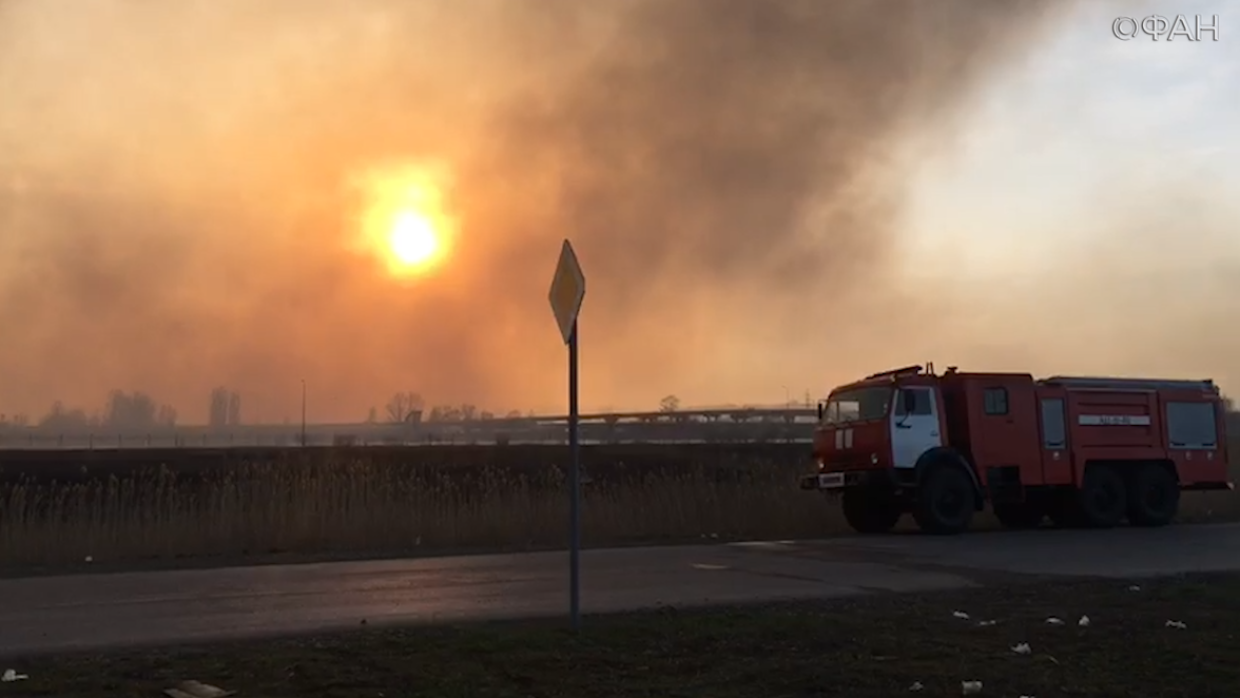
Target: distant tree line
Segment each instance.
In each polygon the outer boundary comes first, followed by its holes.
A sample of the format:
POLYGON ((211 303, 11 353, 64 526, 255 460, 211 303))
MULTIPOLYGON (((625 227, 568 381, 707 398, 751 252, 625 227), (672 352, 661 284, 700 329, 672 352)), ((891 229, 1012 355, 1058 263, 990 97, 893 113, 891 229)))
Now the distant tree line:
MULTIPOLYGON (((91 412, 79 407, 70 407, 57 399, 42 417, 32 424, 37 427, 56 431, 79 431, 89 429, 119 429, 126 430, 177 426, 178 411, 168 403, 161 403, 142 391, 112 390, 102 410, 91 412)), ((434 405, 428 411, 424 397, 416 391, 402 391, 393 394, 384 406, 381 420, 378 408, 371 407, 365 422, 373 424, 381 423, 463 422, 496 419, 495 413, 479 409, 471 403, 434 405)), ((242 425, 241 393, 224 387, 217 387, 209 394, 208 425, 216 428, 242 425)), ((0 426, 27 427, 33 423, 28 414, 19 413, 11 415, 0 414, 0 426)), ((659 412, 674 413, 681 409, 680 399, 673 394, 659 400, 659 412)), ((1223 401, 1228 412, 1236 412, 1234 398, 1224 396, 1223 401)), ((503 416, 509 419, 522 418, 522 412, 512 409, 503 416)), ((525 416, 535 416, 532 411, 525 416)))
MULTIPOLYGON (((177 409, 166 403, 160 403, 146 393, 139 391, 127 392, 113 389, 109 394, 102 411, 88 412, 84 408, 66 406, 61 400, 54 401, 47 413, 36 422, 37 427, 60 431, 77 431, 96 428, 129 429, 176 426, 178 416, 177 409)), ((18 415, 8 423, 16 425, 29 425, 29 420, 23 415, 18 415)))
MULTIPOLYGON (((127 430, 177 426, 178 411, 169 404, 159 402, 145 392, 114 390, 109 393, 103 409, 91 411, 81 407, 69 406, 57 399, 40 419, 34 421, 26 414, 0 415, 0 426, 24 427, 31 426, 54 431, 71 432, 95 429, 127 430)), ((468 403, 435 405, 428 410, 421 394, 413 390, 394 393, 384 407, 382 422, 389 423, 451 422, 495 419, 495 414, 468 403)), ((206 424, 213 429, 243 425, 241 393, 220 385, 210 392, 206 424)), ((367 419, 367 423, 380 423, 379 409, 371 407, 367 419)), ((505 414, 509 419, 522 417, 521 411, 513 410, 505 414)))
MULTIPOLYGON (((25 427, 29 426, 59 432, 79 432, 89 430, 135 430, 175 427, 178 423, 178 410, 170 404, 161 402, 142 391, 111 390, 102 409, 91 411, 81 407, 68 406, 61 400, 54 401, 45 414, 33 423, 27 414, 0 415, 0 426, 25 427)), ((213 426, 240 424, 240 396, 234 392, 216 388, 211 395, 210 422, 213 426)))
MULTIPOLYGON (((400 423, 417 424, 423 422, 456 422, 495 419, 495 413, 478 409, 476 405, 465 403, 454 405, 436 405, 427 410, 425 400, 420 393, 413 391, 404 391, 393 394, 384 407, 383 417, 386 423, 400 423)), ((374 424, 379 421, 379 410, 373 407, 369 411, 366 422, 374 424)), ((514 410, 505 415, 509 418, 520 417, 522 413, 514 410)))

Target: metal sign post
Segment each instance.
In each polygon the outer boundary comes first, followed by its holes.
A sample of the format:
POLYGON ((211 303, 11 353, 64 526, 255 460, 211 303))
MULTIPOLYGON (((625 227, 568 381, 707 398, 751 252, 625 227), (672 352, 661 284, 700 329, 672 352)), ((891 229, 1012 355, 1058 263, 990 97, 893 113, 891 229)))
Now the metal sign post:
POLYGON ((550 291, 550 301, 562 338, 568 348, 568 434, 570 465, 569 487, 570 491, 570 620, 575 631, 579 626, 580 587, 579 570, 580 546, 580 461, 578 383, 578 316, 585 292, 585 277, 570 242, 566 239, 563 243, 550 291))

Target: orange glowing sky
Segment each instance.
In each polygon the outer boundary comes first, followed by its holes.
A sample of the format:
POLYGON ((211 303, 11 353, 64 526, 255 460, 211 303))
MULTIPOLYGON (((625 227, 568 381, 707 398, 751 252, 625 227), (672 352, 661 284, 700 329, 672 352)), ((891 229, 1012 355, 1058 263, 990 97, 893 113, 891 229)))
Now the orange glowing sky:
MULTIPOLYGON (((581 323, 583 409, 647 409, 672 392, 686 405, 783 402, 868 372, 928 360, 964 368, 1210 377, 1240 385, 1240 338, 1223 318, 1238 311, 1240 258, 1227 197, 1212 194, 1230 180, 1229 140, 1173 147, 1171 137, 1230 107, 1193 108, 1141 97, 1140 81, 1168 69, 1166 56, 1113 40, 1099 6, 1078 2, 891 1, 883 14, 812 0, 721 5, 712 0, 542 0, 537 6, 505 0, 295 0, 143 3, 126 0, 0 0, 0 327, 0 412, 41 414, 55 398, 94 409, 112 388, 143 390, 178 407, 186 422, 204 419, 210 389, 222 384, 242 392, 246 420, 277 421, 296 414, 304 378, 313 421, 358 420, 396 391, 417 390, 432 404, 468 402, 493 411, 564 410, 564 351, 546 299, 562 238, 571 237, 590 281, 581 323), (1105 138, 1142 138, 1141 149, 1105 138)), ((1200 46, 1200 55, 1176 54, 1192 66, 1235 66, 1235 55, 1200 46)), ((1214 68, 1209 85, 1235 74, 1214 68)))

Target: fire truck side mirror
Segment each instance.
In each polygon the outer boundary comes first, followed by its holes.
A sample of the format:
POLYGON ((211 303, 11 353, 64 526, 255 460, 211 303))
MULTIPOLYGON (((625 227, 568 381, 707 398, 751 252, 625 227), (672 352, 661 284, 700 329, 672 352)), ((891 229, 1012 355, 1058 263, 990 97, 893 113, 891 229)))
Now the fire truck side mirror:
POLYGON ((825 412, 825 405, 821 400, 817 404, 817 417, 818 421, 822 422, 825 412))

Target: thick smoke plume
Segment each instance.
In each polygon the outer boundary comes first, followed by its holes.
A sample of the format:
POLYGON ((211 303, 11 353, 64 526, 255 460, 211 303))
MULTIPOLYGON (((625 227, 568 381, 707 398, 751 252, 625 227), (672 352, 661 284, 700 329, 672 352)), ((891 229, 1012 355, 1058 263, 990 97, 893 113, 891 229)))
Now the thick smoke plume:
POLYGON ((815 383, 833 359, 832 325, 855 312, 879 312, 902 193, 901 148, 950 136, 954 117, 981 83, 1036 42, 1060 2, 635 0, 510 2, 478 0, 147 3, 118 0, 11 0, 0 5, 0 381, 5 409, 40 413, 54 398, 97 405, 110 388, 143 389, 200 421, 216 384, 241 389, 248 419, 275 420, 296 414, 302 378, 309 387, 312 420, 358 419, 396 390, 418 390, 432 402, 472 402, 493 410, 560 407, 563 358, 545 296, 561 238, 572 237, 587 272, 589 290, 582 316, 583 399, 588 407, 651 407, 668 391, 693 395, 693 402, 770 400, 792 364, 815 383), (347 183, 356 173, 412 163, 440 169, 458 228, 451 258, 433 274, 402 283, 348 250, 357 202, 347 183))

